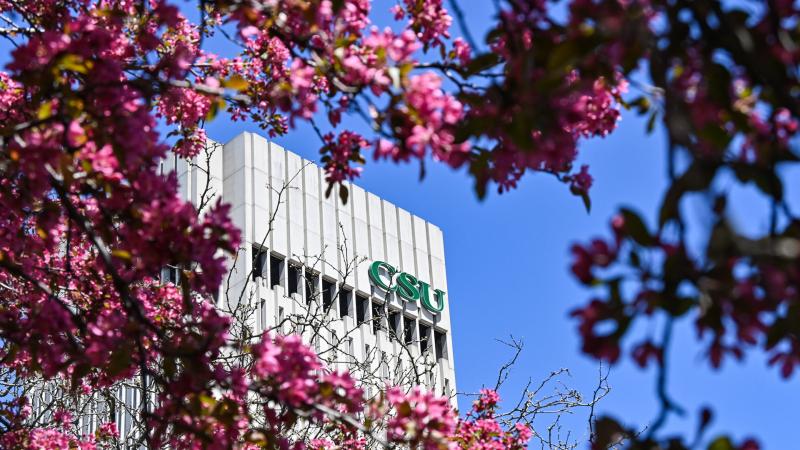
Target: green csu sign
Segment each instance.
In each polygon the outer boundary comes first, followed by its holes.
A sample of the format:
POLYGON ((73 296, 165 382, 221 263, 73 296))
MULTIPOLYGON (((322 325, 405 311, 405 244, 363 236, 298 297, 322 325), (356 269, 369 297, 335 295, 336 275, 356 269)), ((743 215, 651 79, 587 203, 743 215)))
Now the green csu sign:
POLYGON ((424 308, 435 314, 440 312, 444 309, 445 301, 445 292, 439 289, 433 290, 434 294, 435 305, 431 301, 430 290, 431 292, 431 286, 412 275, 404 272, 400 272, 390 264, 382 261, 376 261, 371 264, 368 272, 372 283, 384 290, 388 292, 394 291, 405 300, 415 302, 419 300, 424 308), (385 270, 385 275, 383 274, 381 269, 385 270))

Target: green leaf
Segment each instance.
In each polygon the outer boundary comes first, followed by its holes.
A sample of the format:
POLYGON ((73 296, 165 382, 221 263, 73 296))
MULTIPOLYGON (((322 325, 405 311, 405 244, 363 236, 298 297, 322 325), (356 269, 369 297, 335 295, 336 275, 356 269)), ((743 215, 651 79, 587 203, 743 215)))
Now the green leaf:
POLYGON ((588 193, 583 191, 580 195, 587 213, 591 213, 591 199, 588 193))
POLYGON ((601 417, 595 421, 595 438, 592 444, 594 448, 611 448, 611 445, 619 441, 629 433, 614 419, 606 416, 605 417, 601 417))
POLYGON ((196 398, 199 400, 199 404, 203 407, 204 410, 208 411, 213 409, 217 404, 217 400, 211 396, 202 393, 196 398))
POLYGON ((213 101, 209 112, 206 117, 206 121, 210 121, 214 119, 219 112, 220 111, 225 110, 226 106, 226 102, 223 97, 219 96, 213 101))
POLYGON ((81 56, 73 54, 65 54, 57 61, 55 68, 58 70, 65 70, 83 74, 86 74, 93 66, 93 62, 91 61, 84 60, 81 56))
POLYGON ((177 368, 175 359, 171 357, 165 357, 162 364, 164 372, 169 378, 173 377, 177 371, 177 368))
POLYGON ((468 118, 461 121, 456 125, 457 127, 455 133, 455 142, 460 143, 474 136, 478 136, 486 130, 490 124, 485 120, 477 120, 473 118, 468 118))
POLYGON ((708 450, 735 450, 735 448, 728 437, 721 436, 717 438, 708 445, 708 450))
POLYGON ((646 126, 646 130, 647 134, 648 134, 652 133, 655 127, 655 124, 657 116, 658 115, 656 111, 653 111, 650 116, 647 122, 646 126))
POLYGON ((40 120, 44 120, 52 116, 53 110, 51 101, 47 101, 42 103, 39 108, 37 112, 37 118, 40 120))
POLYGON ((565 69, 579 59, 581 55, 579 44, 574 39, 569 39, 556 46, 550 54, 547 63, 547 69, 551 71, 563 68, 565 69))
POLYGON ((249 84, 244 78, 237 74, 233 74, 229 79, 223 81, 222 85, 226 88, 235 90, 242 91, 246 90, 249 86, 249 84))
POLYGON ((500 56, 495 53, 484 53, 472 59, 467 65, 464 70, 464 75, 471 76, 495 66, 500 63, 500 56))
POLYGON ((650 100, 644 96, 640 96, 625 105, 629 108, 636 108, 638 114, 643 115, 650 111, 651 105, 650 100))
POLYGON ((111 252, 112 256, 117 257, 115 258, 126 260, 130 260, 132 256, 130 252, 126 250, 122 249, 116 249, 111 252))
POLYGON ((698 136, 704 140, 711 143, 717 148, 721 150, 727 148, 732 138, 732 136, 725 130, 719 126, 715 125, 707 125, 698 131, 698 136))
POLYGON ((332 3, 332 9, 334 13, 338 13, 344 5, 344 0, 333 0, 332 3))
POLYGON ((706 85, 709 89, 709 93, 712 100, 721 105, 730 104, 730 89, 732 77, 727 68, 721 64, 713 64, 704 70, 704 76, 707 81, 706 85))
POLYGON ((475 187, 474 187, 476 195, 477 196, 479 200, 484 200, 486 196, 487 192, 487 182, 476 179, 475 183, 475 187))
POLYGON ((112 377, 126 370, 131 365, 131 353, 130 348, 122 347, 118 351, 113 353, 108 364, 107 369, 108 375, 112 377))
POLYGON ((71 376, 71 382, 70 386, 71 390, 77 390, 80 386, 82 382, 85 377, 91 370, 91 366, 88 364, 81 363, 83 364, 77 364, 73 370, 71 376))
POLYGON ((643 246, 648 247, 654 245, 656 241, 647 228, 644 222, 636 212, 626 208, 620 210, 624 220, 623 228, 626 234, 632 238, 637 243, 643 246))
POLYGON ((771 349, 774 347, 788 335, 788 329, 787 324, 785 319, 779 318, 769 327, 767 331, 766 348, 771 349))
POLYGON ((340 184, 339 191, 339 197, 343 205, 346 205, 348 200, 349 194, 349 192, 347 186, 343 184, 340 184))

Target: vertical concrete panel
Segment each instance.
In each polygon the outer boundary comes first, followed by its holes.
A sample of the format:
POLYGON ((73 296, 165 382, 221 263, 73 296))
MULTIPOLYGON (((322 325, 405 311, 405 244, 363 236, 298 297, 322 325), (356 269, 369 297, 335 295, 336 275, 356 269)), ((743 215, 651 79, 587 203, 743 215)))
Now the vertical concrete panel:
MULTIPOLYGON (((251 168, 252 183, 249 187, 249 191, 254 201, 251 205, 253 212, 253 227, 251 236, 253 243, 262 244, 267 247, 271 247, 271 242, 269 234, 269 223, 271 215, 270 183, 269 172, 269 165, 251 168)), ((268 147, 262 149, 258 146, 253 153, 268 153, 268 147)))
POLYGON ((166 175, 174 172, 178 181, 178 192, 182 199, 191 200, 190 189, 190 184, 189 163, 184 159, 169 153, 162 163, 162 173, 166 175))
POLYGON ((252 162, 252 167, 259 169, 269 174, 270 154, 269 156, 270 143, 267 139, 260 135, 249 133, 245 133, 252 137, 253 145, 253 150, 251 154, 252 162))
POLYGON ((303 255, 305 246, 305 236, 303 182, 303 160, 297 155, 287 151, 287 174, 288 180, 287 205, 289 221, 289 240, 288 255, 298 261, 302 260, 297 257, 303 255))
MULTIPOLYGON (((223 179, 223 198, 225 202, 230 204, 234 209, 245 205, 246 196, 245 195, 245 169, 243 167, 236 171, 230 173, 223 179)), ((245 152, 244 144, 238 147, 231 144, 226 145, 226 153, 242 152, 241 153, 245 152)), ((236 224, 247 237, 250 238, 251 230, 246 230, 242 227, 246 225, 242 216, 241 221, 235 221, 236 224)))
MULTIPOLYGON (((398 224, 400 243, 400 247, 401 263, 398 267, 400 271, 412 274, 417 274, 417 267, 415 261, 414 238, 413 223, 412 216, 409 212, 397 207, 398 217, 398 224)), ((418 303, 402 301, 404 311, 416 314, 419 308, 418 303)))
MULTIPOLYGON (((320 210, 320 183, 319 172, 314 165, 307 165, 303 172, 304 182, 305 211, 306 237, 306 242, 305 255, 309 258, 313 258, 321 254, 321 246, 322 236, 320 210)), ((305 260, 304 263, 309 263, 305 260)))
MULTIPOLYGON (((353 232, 354 225, 352 212, 353 204, 352 198, 349 198, 347 203, 343 204, 341 201, 337 201, 337 215, 340 227, 337 227, 337 236, 339 244, 342 249, 340 253, 340 268, 341 274, 344 278, 341 281, 345 284, 352 287, 355 285, 355 272, 360 259, 356 257, 355 252, 353 232)), ((347 187, 351 196, 353 189, 352 184, 348 183, 347 187)), ((361 265, 366 264, 366 262, 362 262, 361 265)))
MULTIPOLYGON (((417 270, 416 274, 417 278, 432 285, 431 266, 430 261, 427 222, 416 216, 413 217, 415 248, 415 253, 417 265, 417 270)), ((421 316, 427 323, 433 323, 436 318, 434 314, 424 308, 420 308, 421 316)), ((434 292, 430 292, 431 297, 434 292)))
MULTIPOLYGON (((456 388, 453 342, 453 331, 451 326, 450 313, 450 307, 452 300, 449 294, 445 262, 445 258, 444 241, 442 231, 435 225, 428 223, 427 225, 431 263, 432 280, 434 289, 441 289, 446 292, 444 310, 436 317, 436 328, 447 333, 446 346, 447 358, 440 360, 439 368, 442 379, 439 381, 438 386, 443 393, 445 383, 444 379, 448 380, 448 389, 453 393, 456 388)), ((455 398, 451 401, 457 405, 457 401, 455 398)))
MULTIPOLYGON (((398 229, 397 211, 397 207, 387 201, 382 200, 384 231, 385 261, 397 268, 401 267, 400 248, 400 241, 398 229)), ((394 305, 397 309, 402 309, 402 302, 397 295, 389 294, 387 300, 389 304, 394 305)))
POLYGON ((186 172, 179 177, 184 198, 188 198, 197 206, 205 205, 201 214, 206 212, 209 206, 214 204, 222 194, 222 160, 223 146, 213 141, 208 140, 204 149, 190 161, 179 158, 174 162, 179 168, 179 172, 186 172))
POLYGON ((366 264, 361 264, 356 272, 356 288, 361 291, 366 293, 370 293, 370 286, 368 276, 368 267, 371 262, 368 221, 367 216, 367 204, 365 191, 360 187, 353 185, 351 196, 353 204, 354 233, 355 247, 355 253, 357 257, 367 259, 366 264))
POLYGON ((244 148, 250 145, 251 137, 250 133, 242 133, 224 145, 223 154, 223 178, 226 179, 235 172, 242 170, 245 166, 245 157, 244 148))
POLYGON ((414 272, 417 277, 431 284, 430 266, 428 254, 428 243, 426 222, 422 219, 413 215, 414 246, 416 261, 416 271, 414 272))
POLYGON ((431 269, 433 286, 436 287, 443 286, 440 288, 445 289, 447 285, 447 281, 444 263, 444 244, 442 231, 436 226, 430 223, 427 223, 428 235, 430 246, 430 254, 432 262, 432 271, 431 269))
POLYGON ((412 217, 410 213, 400 208, 397 208, 398 216, 398 226, 400 242, 400 253, 401 259, 400 268, 401 270, 412 274, 417 272, 415 261, 413 236, 412 225, 412 217))
POLYGON ((229 290, 229 297, 227 301, 236 302, 247 280, 247 275, 251 269, 251 263, 250 244, 253 238, 252 233, 252 197, 248 194, 253 182, 251 168, 248 155, 252 150, 252 135, 244 133, 224 145, 222 152, 223 200, 231 205, 230 216, 235 226, 241 230, 244 250, 239 252, 230 277, 225 281, 231 284, 225 287, 229 290))
POLYGON ((314 166, 318 170, 321 182, 320 186, 321 190, 322 222, 323 251, 325 264, 322 265, 321 272, 325 275, 334 279, 338 279, 339 267, 339 254, 337 237, 339 225, 336 212, 337 206, 338 196, 334 189, 329 196, 325 197, 325 191, 327 188, 327 184, 324 180, 324 174, 321 168, 314 166))
MULTIPOLYGON (((371 261, 385 261, 385 247, 383 219, 383 212, 381 199, 372 193, 367 193, 367 203, 369 227, 371 261)), ((387 301, 391 294, 380 289, 374 289, 373 294, 382 300, 387 301)))
POLYGON ((444 259, 444 249, 442 231, 433 224, 427 223, 430 254, 432 282, 431 295, 431 299, 433 302, 433 289, 440 289, 445 291, 445 309, 437 318, 437 325, 448 329, 450 328, 449 311, 450 298, 448 290, 444 259))
POLYGON ((208 186, 209 190, 207 194, 209 204, 213 205, 224 196, 223 177, 223 162, 224 146, 216 142, 209 142, 208 158, 204 158, 203 164, 207 166, 203 167, 208 171, 211 178, 208 186))
POLYGON ((394 205, 382 199, 383 220, 384 226, 385 248, 385 261, 398 268, 401 264, 400 255, 400 243, 398 230, 397 209, 394 205))
POLYGON ((280 146, 274 143, 269 143, 269 152, 270 170, 269 174, 270 186, 271 210, 269 211, 274 217, 271 239, 272 244, 270 249, 284 256, 288 254, 288 222, 287 199, 286 156, 286 151, 280 146))
POLYGON ((368 222, 369 222, 371 256, 372 260, 385 261, 385 246, 383 232, 383 212, 380 198, 371 193, 367 193, 368 222))

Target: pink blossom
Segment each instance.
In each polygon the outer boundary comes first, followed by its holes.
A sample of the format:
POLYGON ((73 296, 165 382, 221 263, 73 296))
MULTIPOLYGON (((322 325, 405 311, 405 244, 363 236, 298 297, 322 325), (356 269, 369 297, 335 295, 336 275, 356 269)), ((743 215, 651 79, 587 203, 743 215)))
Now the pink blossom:
POLYGON ((472 50, 465 40, 459 37, 453 40, 453 52, 456 59, 461 63, 465 65, 471 61, 471 54, 472 50))

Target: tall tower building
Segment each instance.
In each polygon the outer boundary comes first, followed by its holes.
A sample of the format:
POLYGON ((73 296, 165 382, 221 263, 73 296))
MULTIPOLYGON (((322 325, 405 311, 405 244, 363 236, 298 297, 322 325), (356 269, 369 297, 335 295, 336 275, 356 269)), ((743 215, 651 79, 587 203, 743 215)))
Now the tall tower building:
POLYGON ((224 145, 212 143, 192 162, 174 158, 164 169, 177 171, 183 195, 200 207, 220 199, 230 204, 233 221, 242 231, 242 247, 232 266, 217 303, 224 310, 247 311, 249 331, 255 335, 264 331, 300 333, 332 368, 349 369, 364 383, 368 393, 389 383, 407 386, 422 385, 438 393, 455 397, 455 379, 443 237, 440 228, 349 182, 346 203, 336 190, 328 195, 323 169, 257 134, 242 133, 224 145))

